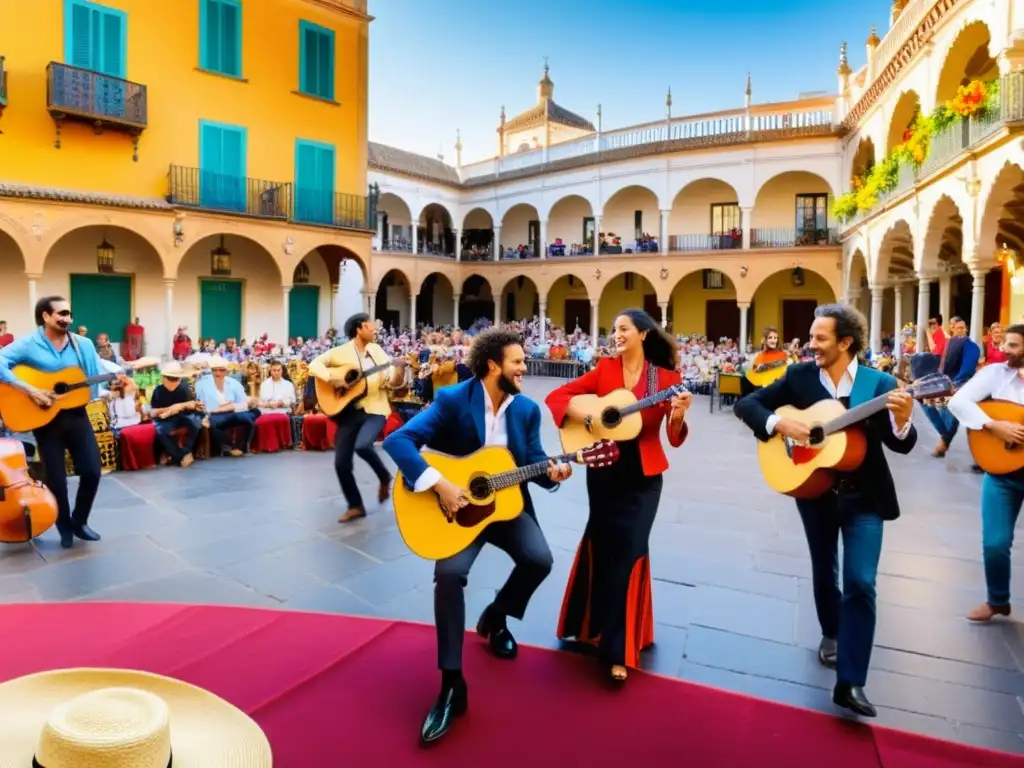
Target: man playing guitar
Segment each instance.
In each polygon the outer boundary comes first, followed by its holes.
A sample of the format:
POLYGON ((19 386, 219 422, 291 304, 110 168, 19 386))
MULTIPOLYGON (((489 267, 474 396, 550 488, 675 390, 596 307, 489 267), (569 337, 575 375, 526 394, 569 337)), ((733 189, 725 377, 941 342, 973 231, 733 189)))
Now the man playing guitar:
MULTIPOLYGON (((59 412, 53 420, 33 432, 45 472, 46 484, 57 499, 58 513, 56 524, 63 549, 72 547, 75 537, 87 541, 98 541, 101 537, 87 524, 101 477, 101 462, 96 439, 85 406, 59 412), (65 466, 65 450, 71 455, 79 480, 79 484, 73 513, 69 504, 65 466)), ((91 340, 69 332, 72 316, 69 303, 61 296, 49 296, 38 300, 34 312, 38 328, 36 332, 22 337, 0 350, 0 382, 23 388, 38 407, 46 409, 54 404, 56 396, 32 387, 16 378, 10 369, 17 365, 27 365, 42 371, 55 372, 71 367, 80 368, 90 379, 106 371, 91 340)))
POLYGON ((775 371, 780 378, 790 354, 784 349, 780 347, 780 336, 778 330, 773 327, 767 327, 764 332, 762 347, 761 351, 753 358, 749 365, 748 375, 741 380, 741 394, 745 396, 761 387, 753 383, 751 374, 760 374, 775 371))

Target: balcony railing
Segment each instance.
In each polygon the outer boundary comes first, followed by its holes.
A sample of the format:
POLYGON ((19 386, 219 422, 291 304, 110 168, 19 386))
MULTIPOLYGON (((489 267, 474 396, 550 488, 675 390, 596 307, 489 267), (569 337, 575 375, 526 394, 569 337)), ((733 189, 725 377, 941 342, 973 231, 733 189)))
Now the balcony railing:
POLYGON ((292 205, 292 184, 220 174, 189 167, 171 166, 169 174, 169 187, 168 202, 173 205, 263 218, 286 219, 290 217, 292 205))
POLYGON ((84 69, 51 62, 47 67, 47 107, 56 119, 77 119, 109 126, 123 128, 133 131, 141 131, 148 126, 147 86, 84 69))
POLYGON ((751 228, 750 248, 786 248, 810 246, 834 246, 839 245, 838 231, 833 228, 796 228, 792 229, 784 228, 751 228))
POLYGON ((369 198, 348 193, 338 193, 328 190, 313 189, 302 187, 295 187, 295 205, 292 220, 297 223, 352 229, 368 230, 377 228, 375 222, 371 225, 371 206, 369 198))
POLYGON ((3 109, 7 104, 7 73, 4 66, 4 57, 0 55, 0 113, 3 109))
POLYGON ((742 248, 742 230, 734 233, 695 234, 673 235, 669 237, 669 250, 676 252, 690 252, 716 250, 729 250, 742 248))

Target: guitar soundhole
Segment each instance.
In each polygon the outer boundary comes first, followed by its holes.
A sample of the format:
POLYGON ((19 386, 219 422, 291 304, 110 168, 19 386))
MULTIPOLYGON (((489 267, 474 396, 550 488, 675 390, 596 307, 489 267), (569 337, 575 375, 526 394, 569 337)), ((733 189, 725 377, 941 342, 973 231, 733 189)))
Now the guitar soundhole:
POLYGON ((617 408, 609 407, 602 412, 601 418, 601 422, 604 427, 610 429, 619 425, 622 420, 621 412, 617 408))
POLYGON ((819 426, 810 427, 810 432, 809 443, 813 446, 820 446, 825 440, 825 433, 823 427, 819 426))
POLYGON ((346 386, 350 386, 356 383, 359 377, 359 371, 353 369, 346 372, 344 379, 346 386))
POLYGON ((478 500, 487 498, 490 494, 490 490, 487 477, 483 476, 473 478, 470 482, 468 489, 473 498, 478 500))
POLYGON ((61 395, 67 394, 70 390, 69 384, 62 382, 58 382, 53 388, 54 394, 61 395))

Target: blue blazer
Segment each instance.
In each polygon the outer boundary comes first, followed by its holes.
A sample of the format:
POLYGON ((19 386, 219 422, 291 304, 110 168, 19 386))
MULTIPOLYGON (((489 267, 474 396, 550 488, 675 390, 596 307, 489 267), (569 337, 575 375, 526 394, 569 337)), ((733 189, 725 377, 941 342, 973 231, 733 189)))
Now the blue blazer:
MULTIPOLYGON (((434 402, 385 439, 382 446, 399 468, 408 487, 412 487, 428 466, 420 454, 420 449, 424 448, 458 457, 468 456, 485 445, 485 407, 489 407, 488 398, 479 379, 473 378, 461 383, 438 390, 434 402)), ((521 394, 515 396, 505 412, 508 448, 519 467, 543 461, 547 458, 540 439, 541 411, 535 402, 521 394)), ((525 483, 521 487, 523 492, 525 513, 535 516, 531 498, 525 483)), ((544 475, 531 481, 549 489, 555 489, 559 485, 544 475)))

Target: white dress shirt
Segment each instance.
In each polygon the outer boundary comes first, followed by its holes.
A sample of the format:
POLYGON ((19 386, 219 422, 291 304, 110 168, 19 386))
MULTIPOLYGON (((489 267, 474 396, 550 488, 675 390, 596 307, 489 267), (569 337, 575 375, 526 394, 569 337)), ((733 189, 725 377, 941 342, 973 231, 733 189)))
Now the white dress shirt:
POLYGON ((260 385, 259 398, 261 402, 283 401, 284 407, 277 408, 264 407, 259 410, 264 413, 290 413, 296 402, 296 393, 293 383, 283 378, 276 381, 272 378, 265 379, 260 385))
MULTIPOLYGON (((835 399, 851 396, 855 378, 859 367, 858 360, 854 358, 841 378, 838 387, 833 382, 831 377, 825 369, 819 369, 819 379, 822 386, 829 395, 835 399)), ((895 418, 890 411, 890 420, 894 434, 900 440, 906 439, 911 426, 910 418, 902 429, 897 429, 895 418)), ((766 421, 765 429, 768 435, 772 435, 780 417, 772 413, 766 421)))
POLYGON ((991 419, 978 407, 977 402, 990 398, 1024 404, 1024 380, 1021 376, 1021 370, 1012 368, 1005 362, 986 365, 955 393, 949 401, 947 406, 949 410, 965 428, 973 430, 982 430, 991 419))
MULTIPOLYGON (((506 396, 495 413, 493 406, 493 402, 484 388, 485 399, 484 404, 485 438, 485 446, 498 446, 507 447, 508 442, 506 413, 508 408, 515 396, 510 394, 506 396)), ((438 470, 429 466, 420 476, 415 483, 413 488, 414 492, 421 492, 431 489, 442 478, 438 470)))

